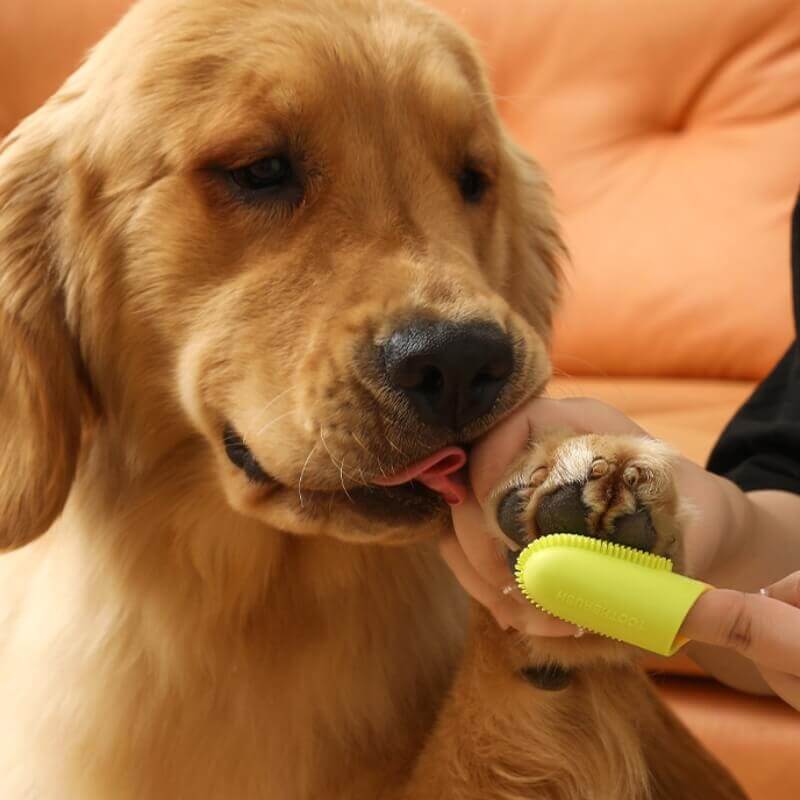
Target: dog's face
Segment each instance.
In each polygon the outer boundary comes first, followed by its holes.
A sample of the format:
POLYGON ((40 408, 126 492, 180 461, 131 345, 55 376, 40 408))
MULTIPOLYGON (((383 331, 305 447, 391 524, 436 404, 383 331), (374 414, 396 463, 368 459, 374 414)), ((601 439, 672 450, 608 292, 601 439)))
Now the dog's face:
POLYGON ((543 384, 549 374, 546 343, 557 284, 558 237, 538 171, 505 137, 480 67, 464 38, 431 10, 402 0, 243 0, 222 4, 199 0, 166 4, 144 0, 123 20, 54 99, 13 133, 0 153, 0 370, 5 376, 1 412, 13 443, 0 469, 8 483, 0 491, 0 546, 22 543, 46 528, 63 504, 76 468, 87 395, 100 413, 92 435, 110 431, 131 470, 184 455, 194 474, 213 472, 232 506, 284 531, 384 539, 446 517, 441 499, 422 486, 377 487, 373 483, 446 446, 468 443, 543 384))

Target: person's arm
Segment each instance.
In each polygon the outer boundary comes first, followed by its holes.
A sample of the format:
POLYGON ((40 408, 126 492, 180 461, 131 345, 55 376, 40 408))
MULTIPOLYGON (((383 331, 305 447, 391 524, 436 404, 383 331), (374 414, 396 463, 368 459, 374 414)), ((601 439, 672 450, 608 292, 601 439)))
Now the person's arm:
MULTIPOLYGON (((698 512, 685 533, 685 569, 694 576, 726 589, 704 594, 687 622, 707 644, 690 644, 686 651, 711 674, 734 686, 756 692, 773 690, 800 707, 800 665, 792 661, 792 648, 800 639, 800 474, 800 204, 798 200, 792 221, 792 262, 797 340, 730 422, 715 447, 706 470, 684 458, 678 461, 676 476, 680 496, 690 501, 698 512), (784 644, 785 675, 768 667, 755 668, 762 651, 772 654, 784 644), (741 624, 759 633, 754 645, 741 636, 741 624), (773 599, 753 593, 778 581, 773 599)), ((508 569, 485 532, 480 503, 533 431, 562 427, 585 433, 648 435, 623 413, 596 401, 580 399, 557 401, 540 399, 527 404, 486 436, 470 455, 473 495, 453 513, 456 535, 443 541, 443 554, 464 587, 491 610, 499 622, 539 636, 570 636, 576 630, 530 607, 523 609, 501 590, 508 580, 508 569)))
POLYGON ((681 628, 682 635, 697 643, 716 646, 720 652, 740 654, 755 671, 757 663, 758 679, 768 692, 773 692, 800 711, 800 572, 796 572, 756 594, 723 589, 712 590, 702 595, 690 611, 681 628))
MULTIPOLYGON (((769 627, 771 618, 786 611, 776 601, 758 597, 758 590, 800 570, 800 495, 781 491, 744 491, 725 478, 708 471, 684 458, 678 460, 675 477, 679 494, 696 510, 684 533, 684 571, 724 590, 708 593, 714 602, 726 601, 718 608, 704 599, 691 623, 699 623, 700 639, 713 645, 687 645, 687 652, 711 674, 737 688, 754 692, 781 691, 767 672, 769 686, 753 663, 738 653, 758 656, 734 636, 725 639, 725 632, 735 634, 741 621, 769 627), (709 619, 708 613, 721 610, 734 613, 743 594, 748 592, 745 611, 767 614, 755 621, 729 614, 709 619)), ((487 531, 481 506, 512 460, 527 443, 530 431, 564 427, 580 432, 648 435, 622 413, 600 402, 587 399, 550 400, 540 399, 530 402, 496 428, 474 448, 470 458, 472 493, 465 503, 452 509, 456 535, 443 541, 443 554, 465 589, 491 610, 500 623, 537 636, 571 636, 576 629, 502 593, 511 575, 487 531)), ((800 664, 787 663, 785 673, 800 676, 800 664)), ((800 637, 800 609, 788 607, 794 616, 800 637)))
MULTIPOLYGON (((800 385, 800 209, 799 200, 792 219, 792 263, 796 333, 798 338, 771 372, 734 416, 715 445, 708 464, 709 471, 730 479, 719 484, 720 501, 707 508, 700 504, 700 519, 688 539, 698 542, 703 532, 719 531, 721 536, 714 563, 708 566, 708 582, 753 592, 800 568, 800 385), (710 518, 719 513, 720 519, 710 518)), ((730 652, 693 645, 688 651, 702 666, 724 681, 743 688, 768 690, 761 677, 749 662, 731 656, 730 652)), ((684 481, 690 491, 701 493, 708 473, 696 467, 686 470, 684 481)))
MULTIPOLYGON (((691 572, 712 585, 752 593, 775 583, 791 573, 800 570, 800 495, 779 491, 755 491, 746 493, 729 480, 712 474, 687 460, 682 460, 678 480, 680 491, 695 507, 695 517, 687 532, 685 540, 685 558, 691 572)), ((750 660, 732 653, 728 648, 703 645, 694 642, 686 647, 687 654, 707 671, 721 681, 743 690, 759 693, 770 692, 770 687, 750 660)))
POLYGON ((687 531, 684 545, 686 562, 692 572, 712 584, 748 591, 757 591, 800 567, 800 494, 772 490, 744 492, 734 483, 710 472, 686 459, 681 459, 677 480, 679 491, 694 507, 694 517, 687 531))

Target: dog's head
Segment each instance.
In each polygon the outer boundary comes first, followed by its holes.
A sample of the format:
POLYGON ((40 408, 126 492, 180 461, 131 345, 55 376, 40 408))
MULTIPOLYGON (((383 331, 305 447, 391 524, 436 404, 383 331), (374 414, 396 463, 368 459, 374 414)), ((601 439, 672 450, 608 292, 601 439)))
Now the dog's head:
POLYGON ((129 473, 171 464, 177 481, 212 473, 232 506, 281 530, 359 537, 396 536, 423 521, 446 518, 442 502, 425 487, 373 485, 449 444, 467 444, 542 384, 550 374, 546 347, 561 249, 546 190, 536 166, 512 144, 499 123, 484 74, 471 46, 451 25, 424 6, 402 0, 262 0, 153 2, 142 0, 99 46, 57 95, 6 139, 0 157, 0 548, 20 545, 46 530, 65 503, 80 457, 104 438, 129 473))

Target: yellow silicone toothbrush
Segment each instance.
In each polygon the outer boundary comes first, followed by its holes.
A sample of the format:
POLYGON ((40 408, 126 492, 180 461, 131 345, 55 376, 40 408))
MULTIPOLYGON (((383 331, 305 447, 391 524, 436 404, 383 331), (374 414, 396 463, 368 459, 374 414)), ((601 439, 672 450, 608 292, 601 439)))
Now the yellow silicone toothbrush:
POLYGON ((687 642, 678 632, 687 614, 701 594, 712 587, 702 582, 674 573, 670 559, 646 553, 624 546, 579 535, 560 533, 539 538, 522 550, 516 562, 516 579, 524 595, 545 612, 599 634, 663 655, 672 655, 687 642))

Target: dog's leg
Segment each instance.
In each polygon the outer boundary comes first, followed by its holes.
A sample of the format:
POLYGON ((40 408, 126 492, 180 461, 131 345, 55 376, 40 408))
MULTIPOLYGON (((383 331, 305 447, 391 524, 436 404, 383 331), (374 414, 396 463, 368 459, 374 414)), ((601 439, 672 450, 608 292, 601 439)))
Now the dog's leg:
POLYGON ((517 633, 501 631, 487 613, 475 607, 469 646, 452 691, 402 800, 635 800, 649 798, 644 761, 638 744, 636 725, 628 723, 636 714, 640 695, 642 676, 629 664, 594 666, 571 672, 553 665, 549 671, 538 669, 537 681, 531 682, 530 642, 517 633))
MULTIPOLYGON (((475 607, 469 645, 454 686, 408 786, 397 796, 403 800, 654 800, 742 800, 744 796, 731 777, 702 748, 664 706, 637 665, 632 649, 595 637, 555 640, 528 638, 512 630, 503 632, 484 610, 475 607)), ((540 534, 568 531, 605 538, 680 559, 684 512, 674 487, 671 453, 660 443, 635 437, 573 436, 561 433, 532 444, 491 497, 489 522, 513 550, 540 534)))

